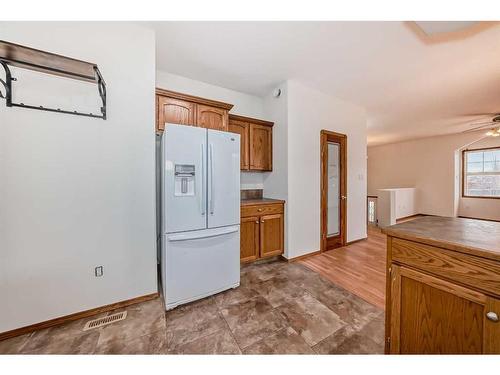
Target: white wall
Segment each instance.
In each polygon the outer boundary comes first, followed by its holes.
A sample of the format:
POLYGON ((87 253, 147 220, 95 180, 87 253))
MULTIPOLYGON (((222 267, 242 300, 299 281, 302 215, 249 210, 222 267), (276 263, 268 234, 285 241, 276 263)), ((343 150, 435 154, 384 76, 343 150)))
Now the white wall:
POLYGON ((377 226, 384 227, 396 224, 396 216, 395 212, 396 206, 395 202, 396 200, 396 191, 393 189, 378 189, 377 192, 377 226))
POLYGON ((398 219, 418 214, 416 203, 416 188, 399 188, 395 189, 396 193, 395 217, 398 219))
MULTIPOLYGON (((357 106, 322 93, 291 79, 287 84, 287 137, 288 141, 287 174, 288 189, 287 214, 288 247, 285 254, 288 259, 320 250, 320 131, 324 129, 347 134, 347 242, 366 237, 366 115, 364 110, 357 106)), ((267 179, 265 189, 267 191, 267 179)))
POLYGON ((278 85, 282 92, 279 98, 274 97, 271 91, 264 99, 264 104, 265 118, 274 122, 273 131, 273 171, 266 174, 264 182, 264 196, 271 198, 282 199, 286 201, 285 208, 285 254, 287 253, 288 245, 288 90, 287 81, 278 85))
MULTIPOLYGON (((2 303, 0 323, 0 332, 9 330, 104 305, 156 292, 157 288, 155 249, 154 196, 154 124, 155 40, 152 32, 139 26, 123 23, 17 23, 1 22, 2 39, 97 63, 107 84, 108 98, 108 121, 97 119, 8 107, 0 100, 0 299, 2 303), (94 277, 94 266, 104 265, 104 277, 94 277)), ((64 79, 16 70, 17 81, 14 85, 17 100, 39 104, 53 104, 63 108, 95 110, 99 104, 96 86, 64 79)))
MULTIPOLYGON (((264 114, 264 102, 262 98, 252 95, 228 89, 177 75, 158 70, 156 72, 156 86, 161 88, 229 103, 234 105, 230 112, 231 113, 256 118, 268 120, 264 114)), ((265 176, 268 173, 254 172, 241 172, 241 189, 262 189, 265 176)))
POLYGON ((377 203, 377 224, 382 227, 396 224, 396 220, 418 214, 418 211, 416 205, 416 189, 412 188, 395 188, 391 189, 381 189, 377 190, 377 194, 378 198, 377 203))
POLYGON ((476 199, 467 203, 472 211, 465 211, 465 201, 459 197, 460 191, 460 150, 465 147, 476 148, 484 137, 484 131, 458 134, 421 139, 373 147, 368 147, 368 195, 376 195, 377 189, 400 187, 415 187, 417 191, 417 209, 419 213, 446 216, 452 216, 461 215, 482 218, 491 218, 500 216, 500 200, 485 199, 476 199), (459 212, 457 205, 463 206, 459 212))

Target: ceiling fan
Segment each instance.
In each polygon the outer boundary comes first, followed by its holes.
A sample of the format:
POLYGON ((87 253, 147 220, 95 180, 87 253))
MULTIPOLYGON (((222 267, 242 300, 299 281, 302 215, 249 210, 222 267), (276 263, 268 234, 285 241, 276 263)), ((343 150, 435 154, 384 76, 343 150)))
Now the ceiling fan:
MULTIPOLYGON (((494 116, 489 121, 474 123, 470 125, 475 127, 469 129, 463 132, 466 133, 476 131, 485 128, 489 128, 489 129, 486 134, 487 136, 491 136, 496 137, 500 136, 500 114, 498 113, 492 115, 494 116)), ((483 115, 485 114, 480 114, 483 115)))

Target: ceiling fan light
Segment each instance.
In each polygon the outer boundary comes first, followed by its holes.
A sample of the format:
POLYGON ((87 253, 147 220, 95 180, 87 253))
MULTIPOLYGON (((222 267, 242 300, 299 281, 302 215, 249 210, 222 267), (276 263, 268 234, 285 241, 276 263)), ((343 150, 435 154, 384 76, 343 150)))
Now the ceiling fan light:
POLYGON ((486 136, 492 136, 496 133, 492 130, 489 130, 486 134, 486 136))
POLYGON ((500 133, 500 127, 495 131, 498 133, 500 133))
POLYGON ((494 137, 499 137, 500 135, 500 133, 496 132, 491 135, 494 137))

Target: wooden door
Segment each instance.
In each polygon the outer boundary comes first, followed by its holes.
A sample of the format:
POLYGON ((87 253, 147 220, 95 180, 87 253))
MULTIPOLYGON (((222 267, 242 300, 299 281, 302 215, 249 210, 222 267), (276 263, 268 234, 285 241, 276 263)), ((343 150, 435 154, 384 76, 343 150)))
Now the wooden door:
POLYGON ((197 107, 197 125, 201 127, 211 129, 224 131, 228 131, 228 111, 224 109, 198 104, 197 107))
POLYGON ((195 125, 196 121, 195 116, 195 112, 196 104, 191 102, 171 98, 162 96, 157 96, 157 107, 158 119, 157 130, 163 131, 165 127, 165 123, 170 123, 186 125, 195 125))
POLYGON ((241 219, 240 234, 240 262, 247 262, 255 260, 259 257, 259 217, 247 217, 241 219))
POLYGON ((272 171, 272 127, 254 124, 250 124, 249 137, 249 149, 250 153, 249 162, 249 166, 250 170, 255 170, 272 171))
POLYGON ((405 354, 465 354, 500 353, 500 323, 488 319, 486 314, 490 311, 500 315, 500 301, 494 299, 474 290, 416 271, 392 264, 391 279, 390 334, 390 353, 405 354))
POLYGON ((321 231, 320 236, 321 251, 325 251, 346 245, 347 219, 347 154, 346 150, 347 144, 347 136, 329 131, 323 130, 320 133, 320 162, 321 174, 320 193, 321 197, 320 210, 321 231))
POLYGON ((500 317, 500 299, 488 297, 486 303, 486 314, 490 314, 494 315, 488 319, 488 315, 487 316, 485 321, 484 330, 484 347, 483 354, 500 354, 500 321, 498 321, 498 317, 500 317), (497 317, 497 321, 494 320, 495 315, 497 317))
POLYGON ((260 255, 262 258, 266 257, 279 255, 283 253, 284 246, 283 242, 284 236, 284 218, 283 214, 274 214, 268 215, 261 216, 260 225, 260 255))
POLYGON ((249 170, 249 124, 245 122, 229 119, 229 131, 235 133, 240 134, 240 149, 241 151, 240 156, 240 160, 241 170, 249 170))

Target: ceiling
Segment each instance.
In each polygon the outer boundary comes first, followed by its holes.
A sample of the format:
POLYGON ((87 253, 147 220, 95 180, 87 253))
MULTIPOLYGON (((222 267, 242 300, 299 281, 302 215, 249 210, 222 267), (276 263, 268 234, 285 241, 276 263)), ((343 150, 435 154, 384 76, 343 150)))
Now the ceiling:
POLYGON ((374 145, 410 139, 458 132, 471 128, 471 123, 490 118, 479 114, 500 112, 500 25, 496 23, 468 23, 453 26, 451 22, 441 22, 440 26, 428 25, 420 27, 414 22, 379 22, 357 21, 353 22, 160 22, 152 23, 157 39, 157 68, 216 85, 261 96, 267 93, 277 84, 288 79, 296 79, 323 92, 359 105, 366 109, 368 116, 368 143, 374 145))

